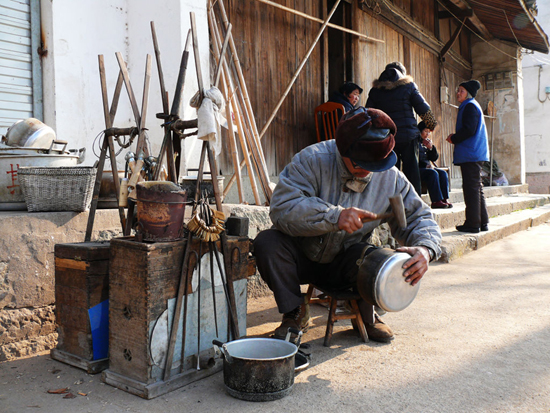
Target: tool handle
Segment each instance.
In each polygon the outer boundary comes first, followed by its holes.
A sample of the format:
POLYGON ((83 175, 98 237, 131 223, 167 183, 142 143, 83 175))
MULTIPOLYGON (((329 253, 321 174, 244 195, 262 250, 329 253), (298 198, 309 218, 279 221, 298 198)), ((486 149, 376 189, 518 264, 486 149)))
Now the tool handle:
POLYGON ((140 176, 140 173, 144 163, 143 159, 138 159, 132 172, 132 175, 128 183, 128 187, 132 189, 134 189, 137 183, 140 176))
POLYGON ((389 213, 378 214, 373 218, 366 218, 368 217, 362 218, 362 221, 363 223, 368 222, 385 219, 394 216, 394 213, 392 212, 387 212, 389 213))

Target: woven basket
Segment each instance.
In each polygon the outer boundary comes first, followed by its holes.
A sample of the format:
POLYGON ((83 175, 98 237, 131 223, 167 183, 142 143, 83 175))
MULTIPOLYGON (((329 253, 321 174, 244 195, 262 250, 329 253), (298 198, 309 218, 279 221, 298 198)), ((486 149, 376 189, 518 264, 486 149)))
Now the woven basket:
POLYGON ((82 166, 84 167, 21 167, 18 171, 18 175, 28 211, 32 212, 45 211, 86 211, 91 204, 97 168, 82 166))

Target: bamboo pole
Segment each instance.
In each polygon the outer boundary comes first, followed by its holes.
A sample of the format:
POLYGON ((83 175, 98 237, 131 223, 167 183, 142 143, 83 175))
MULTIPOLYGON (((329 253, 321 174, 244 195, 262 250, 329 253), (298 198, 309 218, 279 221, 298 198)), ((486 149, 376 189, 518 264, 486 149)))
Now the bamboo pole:
MULTIPOLYGON (((225 56, 232 28, 232 25, 230 24, 227 30, 225 39, 224 40, 221 50, 221 52, 217 52, 219 56, 219 59, 214 78, 214 85, 217 87, 219 80, 222 64, 225 60, 225 56)), ((217 43, 216 46, 217 48, 217 43)))
MULTIPOLYGON (((253 194, 256 204, 260 205, 260 200, 250 158, 250 154, 246 142, 241 117, 234 101, 235 96, 232 83, 231 84, 227 62, 224 60, 222 63, 223 84, 225 88, 227 103, 228 107, 230 105, 234 112, 239 140, 243 153, 243 160, 241 164, 237 163, 234 164, 236 171, 230 180, 231 184, 228 183, 225 188, 223 194, 225 198, 234 181, 239 179, 242 164, 246 164, 253 194)), ((219 45, 221 41, 216 27, 214 26, 215 22, 213 13, 208 13, 208 18, 212 35, 213 42, 215 53, 219 49, 219 45)), ((228 125, 232 120, 229 114, 228 115, 228 125)))
POLYGON ((319 39, 326 28, 341 0, 336 0, 334 5, 322 26, 305 56, 302 60, 299 66, 290 82, 273 111, 271 115, 259 135, 260 139, 262 138, 269 127, 280 107, 286 98, 289 92, 316 45, 317 45, 319 39))
MULTIPOLYGON (((252 131, 253 137, 256 141, 261 155, 261 164, 264 169, 266 177, 270 175, 267 170, 265 158, 261 145, 261 138, 259 134, 255 120, 254 114, 245 82, 233 37, 232 34, 229 41, 230 48, 233 58, 234 67, 236 71, 239 84, 239 88, 245 103, 245 109, 249 118, 253 120, 250 124, 252 131)), ((222 20, 226 30, 229 26, 229 23, 226 11, 222 0, 217 0, 221 14, 222 20)), ((268 202, 272 194, 270 188, 269 191, 268 202)))
MULTIPOLYGON (((255 0, 257 1, 280 9, 285 11, 302 17, 319 23, 324 23, 324 20, 307 14, 285 6, 279 4, 269 0, 255 0)), ((328 23, 328 27, 329 27, 358 36, 362 39, 368 41, 383 43, 386 41, 374 38, 373 38, 361 33, 332 23, 328 23)))
MULTIPOLYGON (((245 201, 240 168, 238 167, 239 162, 233 122, 231 114, 230 101, 229 102, 230 97, 224 80, 222 80, 222 94, 224 95, 226 102, 225 111, 226 109, 226 117, 228 126, 229 142, 233 165, 237 179, 239 201, 242 205, 245 201)), ((219 81, 223 65, 225 61, 225 53, 227 49, 228 41, 229 38, 227 34, 220 53, 217 39, 213 39, 212 43, 214 48, 214 56, 218 61, 215 78, 215 86, 217 86, 219 81)), ((224 190, 223 197, 225 198, 226 194, 224 190)))
MULTIPOLYGON (((257 193, 256 184, 254 178, 254 171, 253 166, 255 166, 260 179, 265 196, 269 203, 272 193, 269 183, 269 177, 261 156, 255 143, 257 143, 251 135, 246 135, 246 131, 242 122, 242 118, 239 107, 235 98, 235 89, 232 84, 231 79, 229 75, 230 73, 227 62, 223 62, 224 71, 226 83, 228 86, 228 92, 232 97, 231 102, 233 110, 235 114, 238 132, 244 156, 243 162, 239 166, 239 171, 246 164, 251 182, 251 184, 256 203, 260 205, 259 195, 257 193), (252 164, 249 155, 248 147, 250 147, 253 159, 257 162, 252 164)), ((212 9, 209 14, 209 21, 215 42, 221 44, 221 35, 216 24, 215 18, 212 9)), ((224 193, 227 193, 236 179, 236 174, 234 174, 226 186, 224 193)))

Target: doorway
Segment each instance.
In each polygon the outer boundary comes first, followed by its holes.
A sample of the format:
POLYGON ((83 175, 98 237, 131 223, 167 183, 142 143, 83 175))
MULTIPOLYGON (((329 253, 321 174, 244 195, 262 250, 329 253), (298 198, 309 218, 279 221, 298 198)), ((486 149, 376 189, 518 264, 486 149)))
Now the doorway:
MULTIPOLYGON (((328 91, 329 95, 338 90, 345 81, 353 81, 353 76, 351 52, 351 35, 340 30, 328 27, 328 91)), ((342 0, 330 21, 331 23, 351 29, 351 9, 352 5, 348 1, 342 0)), ((327 0, 327 14, 335 4, 335 0, 327 0)))

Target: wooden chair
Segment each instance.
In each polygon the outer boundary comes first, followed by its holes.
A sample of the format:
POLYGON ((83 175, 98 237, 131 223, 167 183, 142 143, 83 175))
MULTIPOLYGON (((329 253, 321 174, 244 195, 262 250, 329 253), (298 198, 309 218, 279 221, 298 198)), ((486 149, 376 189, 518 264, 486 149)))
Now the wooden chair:
POLYGON ((342 104, 331 102, 326 102, 315 108, 314 112, 317 137, 318 142, 335 138, 335 131, 340 119, 346 111, 342 104), (323 135, 321 135, 320 128, 320 123, 323 129, 323 135))
POLYGON ((324 346, 329 347, 332 338, 334 323, 339 320, 350 319, 353 326, 358 330, 361 337, 364 342, 369 342, 365 326, 362 320, 357 302, 361 298, 359 294, 350 290, 346 291, 330 291, 311 284, 310 283, 306 296, 306 302, 310 304, 328 302, 330 303, 329 312, 324 342, 324 346), (351 308, 351 312, 336 314, 337 304, 339 300, 349 301, 351 308), (320 290, 325 296, 324 298, 313 298, 312 296, 314 289, 320 290))

